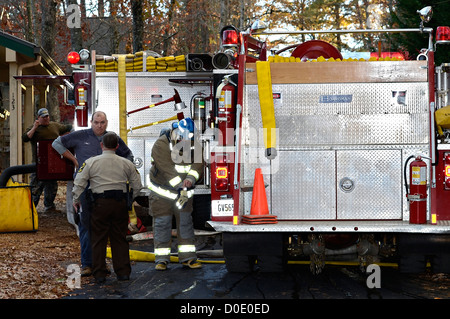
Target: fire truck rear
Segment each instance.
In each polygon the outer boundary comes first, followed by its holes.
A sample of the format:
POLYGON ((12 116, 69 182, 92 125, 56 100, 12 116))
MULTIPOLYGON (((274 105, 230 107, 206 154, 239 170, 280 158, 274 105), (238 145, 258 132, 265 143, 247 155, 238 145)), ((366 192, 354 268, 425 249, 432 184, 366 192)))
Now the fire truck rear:
MULTIPOLYGON (((109 129, 121 132, 132 150, 145 185, 149 171, 151 146, 165 127, 157 124, 189 116, 194 118, 204 147, 205 170, 204 179, 196 187, 197 210, 194 219, 202 212, 200 227, 204 224, 223 234, 224 257, 228 271, 248 271, 256 266, 262 271, 280 271, 289 263, 309 263, 313 272, 320 272, 325 264, 344 261, 366 266, 373 263, 395 263, 405 272, 421 272, 428 265, 436 272, 450 272, 450 140, 448 134, 448 80, 449 64, 435 65, 434 56, 449 39, 449 27, 439 27, 433 42, 434 30, 421 26, 417 29, 330 31, 336 33, 367 32, 418 32, 429 38, 429 45, 415 61, 375 58, 364 60, 344 59, 339 51, 328 43, 314 40, 295 46, 290 57, 268 56, 265 42, 256 39, 256 31, 241 32, 230 25, 221 30, 221 51, 215 54, 191 54, 186 56, 186 70, 170 69, 175 72, 133 72, 121 77, 120 66, 118 72, 99 72, 99 62, 92 82, 80 81, 80 89, 85 84, 95 87, 88 112, 98 109, 106 111, 110 120, 109 129), (121 98, 121 85, 126 87, 126 109, 117 102, 121 98), (178 107, 186 102, 187 108, 178 107)), ((80 124, 84 121, 81 112, 87 109, 79 106, 80 124)), ((325 31, 299 31, 308 34, 325 31)))

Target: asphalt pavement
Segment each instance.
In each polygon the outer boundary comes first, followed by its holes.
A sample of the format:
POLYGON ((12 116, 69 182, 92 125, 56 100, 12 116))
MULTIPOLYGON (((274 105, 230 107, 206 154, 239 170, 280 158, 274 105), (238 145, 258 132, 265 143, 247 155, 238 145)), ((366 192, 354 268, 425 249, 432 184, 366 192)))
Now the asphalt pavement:
MULTIPOLYGON (((177 300, 184 302, 196 300, 200 301, 241 300, 297 300, 330 299, 450 299, 449 278, 444 274, 400 274, 396 268, 382 267, 381 272, 381 288, 369 288, 367 281, 369 274, 363 273, 358 266, 336 266, 326 265, 322 273, 315 275, 310 272, 308 265, 288 265, 284 272, 276 273, 264 273, 257 270, 245 273, 232 273, 227 271, 223 258, 206 256, 198 258, 203 261, 203 267, 199 269, 190 269, 176 262, 170 263, 167 271, 155 271, 153 262, 139 261, 132 261, 132 273, 129 281, 117 281, 113 271, 104 284, 96 284, 93 279, 65 299, 116 299, 177 300)), ((220 235, 203 236, 197 244, 197 249, 201 251, 216 251, 220 253, 221 246, 220 235)), ((142 252, 153 252, 153 240, 144 240, 130 243, 130 249, 142 252)))

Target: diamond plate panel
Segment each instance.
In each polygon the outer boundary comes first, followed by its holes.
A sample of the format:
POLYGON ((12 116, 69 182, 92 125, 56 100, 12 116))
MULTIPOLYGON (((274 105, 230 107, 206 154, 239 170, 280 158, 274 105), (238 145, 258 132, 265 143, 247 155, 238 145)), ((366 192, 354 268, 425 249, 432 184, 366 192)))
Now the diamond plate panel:
POLYGON ((273 214, 278 216, 279 220, 302 219, 314 220, 323 219, 336 219, 336 213, 335 170, 335 151, 280 151, 278 156, 279 158, 279 165, 278 169, 272 176, 272 198, 273 214))
POLYGON ((144 162, 145 162, 145 153, 144 140, 141 138, 129 138, 127 142, 128 147, 132 150, 134 157, 134 163, 141 177, 141 182, 144 186, 145 180, 145 172, 146 174, 144 162))
POLYGON ((336 183, 337 193, 337 219, 402 219, 402 158, 401 150, 373 150, 367 151, 359 150, 350 150, 346 151, 337 151, 336 183), (347 180, 347 188, 339 184, 347 180))
MULTIPOLYGON (((127 73, 126 83, 127 89, 127 112, 153 104, 173 97, 175 88, 179 93, 182 101, 186 104, 187 108, 183 110, 185 117, 190 117, 189 103, 193 95, 198 92, 203 92, 209 95, 210 89, 208 85, 171 85, 169 79, 176 77, 180 77, 180 74, 164 73, 153 74, 143 73, 127 73)), ((120 128, 119 123, 118 86, 117 73, 106 73, 97 75, 96 83, 98 98, 98 104, 97 109, 106 112, 108 119, 108 129, 118 133, 120 128)), ((175 116, 178 111, 174 111, 174 102, 169 102, 150 109, 144 110, 131 114, 127 118, 127 129, 169 118, 175 116)), ((127 136, 158 136, 161 129, 170 125, 170 123, 164 123, 147 127, 130 132, 127 136)))
MULTIPOLYGON (((311 145, 325 145, 342 144, 347 145, 374 144, 420 144, 429 142, 428 124, 429 120, 428 107, 428 92, 427 83, 349 83, 345 84, 297 84, 273 85, 273 92, 282 94, 275 102, 275 114, 279 138, 278 137, 279 148, 293 148, 311 145)), ((247 85, 245 96, 247 109, 244 109, 245 125, 251 128, 258 128, 262 127, 257 85, 247 85)))
POLYGON ((241 154, 241 163, 245 164, 241 166, 241 177, 240 184, 242 188, 249 191, 242 192, 240 204, 244 214, 250 214, 251 205, 253 192, 250 190, 254 182, 254 176, 256 168, 261 168, 265 185, 267 185, 266 190, 266 194, 268 202, 269 210, 272 213, 271 193, 269 185, 271 181, 270 175, 272 171, 276 171, 279 163, 278 158, 271 162, 265 158, 263 148, 251 147, 243 147, 241 154))
POLYGON ((153 137, 148 138, 138 137, 128 137, 128 147, 132 150, 134 157, 134 162, 136 167, 138 171, 141 176, 141 181, 144 187, 148 187, 149 175, 150 170, 151 166, 151 151, 154 144, 157 138, 151 138, 153 137))

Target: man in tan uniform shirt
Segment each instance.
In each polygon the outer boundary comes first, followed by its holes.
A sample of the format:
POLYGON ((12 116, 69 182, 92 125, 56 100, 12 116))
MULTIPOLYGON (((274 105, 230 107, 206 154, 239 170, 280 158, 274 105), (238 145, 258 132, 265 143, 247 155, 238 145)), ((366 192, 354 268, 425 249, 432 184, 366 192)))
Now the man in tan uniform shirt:
POLYGON ((129 247, 126 237, 128 228, 127 187, 127 181, 133 191, 132 198, 136 197, 142 187, 140 176, 132 162, 115 154, 118 145, 118 136, 113 132, 108 132, 103 137, 101 144, 103 153, 97 156, 89 158, 80 168, 74 181, 73 194, 73 205, 77 211, 80 206, 80 196, 86 187, 89 181, 94 200, 91 219, 91 238, 93 254, 93 275, 98 283, 104 283, 107 272, 105 259, 107 241, 110 240, 114 270, 119 280, 128 280, 131 272, 129 256, 129 247))

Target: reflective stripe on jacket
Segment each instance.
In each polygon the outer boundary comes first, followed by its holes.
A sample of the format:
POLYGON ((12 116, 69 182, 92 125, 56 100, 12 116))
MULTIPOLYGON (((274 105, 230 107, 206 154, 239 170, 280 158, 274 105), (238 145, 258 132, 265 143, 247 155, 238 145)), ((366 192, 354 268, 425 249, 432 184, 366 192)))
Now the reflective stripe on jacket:
MULTIPOLYGON (((169 140, 166 135, 162 135, 153 145, 151 157, 152 162, 152 166, 150 170, 150 181, 149 188, 157 194, 163 197, 174 200, 177 198, 179 189, 181 189, 184 180, 189 179, 193 185, 199 180, 203 172, 202 149, 200 144, 196 142, 194 149, 194 156, 191 157, 189 163, 183 162, 179 163, 175 163, 172 158, 172 153, 169 140)), ((193 191, 189 191, 190 195, 189 197, 193 197, 193 191)))
MULTIPOLYGON (((156 184, 150 180, 150 182, 148 188, 152 191, 159 195, 168 199, 175 200, 177 199, 178 195, 178 191, 170 190, 156 184)), ((194 193, 194 189, 192 189, 187 192, 188 199, 189 198, 193 197, 194 193)))

